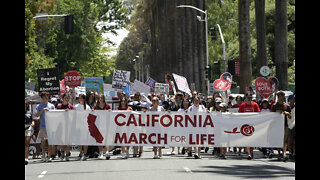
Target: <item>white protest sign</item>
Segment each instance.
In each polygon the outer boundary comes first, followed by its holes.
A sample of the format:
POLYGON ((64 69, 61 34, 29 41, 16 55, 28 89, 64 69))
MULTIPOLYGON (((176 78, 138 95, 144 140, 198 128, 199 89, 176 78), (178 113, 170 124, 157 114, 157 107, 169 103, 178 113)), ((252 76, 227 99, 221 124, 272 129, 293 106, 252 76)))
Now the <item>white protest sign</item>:
POLYGON ((86 88, 81 86, 77 86, 76 88, 75 86, 75 96, 78 97, 79 97, 80 94, 82 94, 86 95, 86 88))
POLYGON ((80 111, 72 110, 68 111, 60 110, 54 110, 45 112, 46 127, 49 145, 99 145, 122 146, 166 146, 203 147, 207 146, 220 147, 282 147, 284 134, 284 118, 283 114, 273 112, 267 113, 225 113, 215 112, 211 113, 201 112, 196 113, 194 112, 158 112, 102 111, 80 111))
POLYGON ((141 81, 135 79, 134 83, 132 87, 133 94, 136 92, 144 93, 145 95, 149 95, 148 94, 150 91, 150 87, 142 82, 139 82, 141 81))
POLYGON ((191 91, 190 89, 186 78, 182 76, 172 73, 174 79, 176 83, 178 90, 180 90, 189 94, 190 95, 191 95, 191 91))
POLYGON ((169 92, 169 84, 159 83, 155 83, 155 91, 153 91, 157 94, 167 94, 168 96, 169 92))
POLYGON ((116 70, 114 70, 112 84, 112 88, 116 89, 117 90, 122 90, 126 85, 129 82, 130 78, 130 71, 116 70))

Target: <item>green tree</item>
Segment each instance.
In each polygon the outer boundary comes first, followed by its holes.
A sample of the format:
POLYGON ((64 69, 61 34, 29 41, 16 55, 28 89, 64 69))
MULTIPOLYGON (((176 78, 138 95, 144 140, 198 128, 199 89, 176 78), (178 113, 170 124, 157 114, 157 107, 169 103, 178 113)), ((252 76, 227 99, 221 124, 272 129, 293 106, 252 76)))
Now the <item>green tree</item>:
MULTIPOLYGON (((191 5, 208 11, 208 28, 213 27, 219 24, 222 30, 226 46, 226 59, 234 59, 240 57, 239 31, 239 18, 238 1, 214 0, 207 1, 203 0, 199 1, 189 0, 135 0, 136 4, 133 9, 131 18, 128 27, 129 33, 120 46, 116 60, 116 67, 134 72, 134 64, 132 60, 138 55, 144 53, 145 63, 150 65, 150 72, 151 77, 159 81, 163 81, 163 72, 177 73, 186 77, 189 83, 194 82, 198 91, 205 92, 204 69, 206 56, 204 23, 197 21, 197 15, 204 19, 204 15, 189 8, 176 8, 176 6, 183 4, 191 5)), ((253 80, 259 75, 259 59, 265 63, 265 59, 261 60, 261 56, 266 57, 268 65, 275 69, 275 0, 265 0, 265 8, 259 5, 257 11, 260 12, 265 11, 265 27, 261 27, 256 22, 260 22, 256 16, 255 1, 250 0, 247 9, 250 15, 247 26, 250 30, 250 36, 246 38, 251 40, 247 49, 248 58, 251 61, 244 67, 251 67, 249 78, 253 80), (266 46, 265 54, 259 55, 257 51, 257 45, 260 44, 257 39, 261 39, 261 34, 266 34, 265 38, 266 46), (265 29, 265 33, 256 29, 260 27, 265 29)), ((288 40, 288 67, 292 66, 295 55, 295 0, 287 0, 288 40)), ((219 32, 217 32, 218 37, 216 41, 212 41, 209 35, 209 60, 211 67, 214 61, 223 60, 223 49, 219 32)), ((213 72, 212 80, 219 78, 217 74, 213 72)), ((293 67, 289 72, 289 77, 295 72, 293 67)), ((232 79, 239 83, 239 77, 235 76, 232 79)), ((288 78, 288 83, 294 83, 293 78, 288 78)), ((251 85, 250 79, 245 86, 251 85)), ((270 74, 275 76, 275 70, 270 74)), ((134 0, 128 0, 132 3, 134 0)))
POLYGON ((27 0, 25 3, 25 79, 26 81, 37 82, 37 69, 51 68, 55 66, 55 63, 53 62, 53 58, 43 54, 43 51, 38 47, 36 39, 37 39, 36 30, 36 23, 34 18, 33 17, 37 14, 35 13, 39 12, 44 2, 42 2, 34 0, 27 0))
POLYGON ((114 68, 115 70, 115 65, 114 58, 116 57, 110 57, 106 54, 111 50, 109 48, 105 47, 100 47, 103 49, 101 49, 99 54, 93 58, 91 58, 89 62, 87 62, 85 66, 80 67, 79 72, 81 72, 82 77, 102 77, 104 78, 104 82, 107 83, 111 84, 112 82, 112 78, 114 68))
POLYGON ((128 12, 120 0, 41 0, 43 1, 28 0, 26 3, 26 34, 26 65, 28 64, 26 71, 26 79, 31 79, 36 82, 36 69, 51 67, 58 67, 61 80, 66 72, 70 70, 76 70, 84 76, 94 75, 107 78, 110 76, 110 72, 114 67, 114 59, 106 55, 110 50, 108 47, 104 49, 103 45, 106 43, 112 44, 112 40, 102 38, 102 33, 109 32, 116 34, 116 30, 126 26, 128 19, 128 12), (46 12, 49 14, 73 14, 73 34, 65 34, 64 27, 64 17, 48 17, 47 21, 35 22, 33 18, 37 12, 46 12), (49 9, 41 9, 42 4, 46 6, 53 4, 49 9))

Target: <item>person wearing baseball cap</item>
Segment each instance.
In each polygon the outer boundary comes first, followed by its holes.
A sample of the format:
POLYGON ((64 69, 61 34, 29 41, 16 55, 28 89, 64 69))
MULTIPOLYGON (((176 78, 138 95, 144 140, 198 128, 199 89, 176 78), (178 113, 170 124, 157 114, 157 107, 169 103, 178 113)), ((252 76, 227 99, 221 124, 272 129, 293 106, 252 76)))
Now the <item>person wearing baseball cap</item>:
POLYGON ((227 110, 228 104, 226 103, 220 103, 219 106, 220 108, 220 112, 227 112, 227 110))
POLYGON ((212 108, 211 106, 209 109, 209 112, 218 111, 219 113, 220 109, 220 106, 218 106, 222 103, 222 99, 220 97, 216 97, 214 100, 214 104, 212 108))

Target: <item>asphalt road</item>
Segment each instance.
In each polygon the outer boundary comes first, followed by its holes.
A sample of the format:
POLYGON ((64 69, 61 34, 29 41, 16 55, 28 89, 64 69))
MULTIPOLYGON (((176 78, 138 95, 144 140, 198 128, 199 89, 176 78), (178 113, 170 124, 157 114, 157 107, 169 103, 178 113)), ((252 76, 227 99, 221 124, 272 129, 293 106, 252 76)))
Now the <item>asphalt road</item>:
POLYGON ((201 154, 202 158, 197 160, 186 155, 170 155, 171 149, 167 148, 163 149, 163 155, 161 159, 153 159, 152 147, 144 147, 144 152, 140 158, 132 158, 132 151, 130 151, 130 159, 121 160, 121 155, 112 155, 110 160, 89 159, 86 161, 79 161, 78 156, 79 152, 73 150, 71 153, 70 162, 55 160, 52 162, 44 163, 39 159, 33 159, 29 158, 29 164, 25 166, 25 180, 41 179, 82 180, 90 180, 111 179, 120 180, 125 179, 136 180, 179 179, 187 180, 190 179, 199 179, 203 180, 208 179, 222 179, 226 180, 239 179, 257 179, 280 180, 295 179, 295 162, 290 161, 286 162, 278 161, 276 157, 272 159, 265 159, 260 151, 254 149, 254 155, 255 159, 247 161, 245 153, 240 156, 231 152, 227 152, 227 160, 223 160, 211 155, 212 148, 206 153, 201 154))

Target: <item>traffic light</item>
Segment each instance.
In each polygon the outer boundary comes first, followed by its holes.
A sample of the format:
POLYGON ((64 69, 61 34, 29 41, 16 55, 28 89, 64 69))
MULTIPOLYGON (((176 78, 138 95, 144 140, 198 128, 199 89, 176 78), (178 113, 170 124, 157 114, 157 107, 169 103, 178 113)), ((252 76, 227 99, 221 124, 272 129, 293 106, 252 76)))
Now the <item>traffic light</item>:
POLYGON ((212 41, 217 40, 217 36, 216 29, 217 28, 213 27, 209 29, 210 31, 210 33, 212 41))
POLYGON ((235 75, 235 60, 228 60, 228 72, 232 74, 233 75, 235 75))
POLYGON ((209 65, 205 67, 205 71, 206 79, 211 80, 211 66, 209 65))
POLYGON ((71 34, 73 31, 73 15, 69 15, 65 16, 65 34, 71 34))
POLYGON ((215 61, 213 67, 214 65, 214 73, 218 75, 219 77, 221 73, 220 70, 220 61, 215 61))

